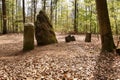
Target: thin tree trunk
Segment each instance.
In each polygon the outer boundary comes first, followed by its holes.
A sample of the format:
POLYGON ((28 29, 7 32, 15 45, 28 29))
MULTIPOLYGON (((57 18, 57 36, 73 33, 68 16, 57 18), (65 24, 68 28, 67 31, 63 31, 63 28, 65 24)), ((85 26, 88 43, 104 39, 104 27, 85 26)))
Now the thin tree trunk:
POLYGON ((75 4, 74 7, 75 5, 74 14, 74 32, 77 33, 78 33, 78 29, 77 22, 77 0, 75 0, 75 4))
POLYGON ((2 13, 0 17, 1 17, 1 32, 3 31, 3 27, 2 26, 3 26, 2 19, 2 13))
POLYGON ((55 25, 57 25, 57 5, 56 3, 55 15, 55 25))
POLYGON ((92 24, 91 26, 92 20, 92 4, 90 7, 90 34, 92 31, 91 32, 92 29, 92 24))
POLYGON ((35 23, 36 15, 36 8, 37 2, 38 1, 34 0, 34 21, 35 23))
MULTIPOLYGON (((18 18, 18 14, 17 16, 18 12, 18 3, 17 5, 18 1, 17 3, 18 0, 16 0, 16 20, 17 22, 18 18)), ((18 32, 18 23, 16 22, 15 25, 15 31, 18 32)))
POLYGON ((34 0, 33 4, 34 6, 34 21, 35 23, 35 18, 36 12, 36 8, 35 4, 36 6, 36 1, 34 0))
MULTIPOLYGON (((8 19, 7 24, 8 28, 7 31, 10 32, 11 26, 8 24, 10 24, 10 20, 9 15, 10 15, 10 11, 8 10, 7 14, 8 12, 7 16, 8 14, 8 19)), ((8 7, 10 6, 9 2, 8 5, 7 3, 8 7)))
POLYGON ((116 31, 116 35, 118 35, 118 31, 117 20, 115 16, 114 18, 115 25, 116 31))
POLYGON ((15 32, 14 20, 14 0, 12 0, 12 24, 13 32, 15 32))
POLYGON ((7 24, 6 11, 6 1, 4 0, 2 0, 2 5, 3 17, 3 34, 6 34, 7 32, 7 24))
POLYGON ((52 24, 53 14, 53 4, 52 0, 51 0, 51 4, 50 11, 51 12, 50 15, 50 21, 52 24))
POLYGON ((43 0, 43 9, 45 13, 46 11, 46 0, 43 0))
POLYGON ((23 0, 23 25, 25 22, 25 0, 23 0))
POLYGON ((86 22, 85 27, 85 33, 87 33, 88 27, 87 21, 87 17, 88 13, 87 6, 85 6, 86 11, 85 15, 86 17, 85 18, 86 22))
POLYGON ((115 32, 117 36, 118 34, 118 29, 117 22, 117 18, 115 14, 115 3, 114 0, 112 1, 112 5, 113 11, 112 12, 114 13, 113 16, 115 25, 116 31, 117 32, 115 32))
MULTIPOLYGON (((32 23, 33 19, 33 9, 31 7, 30 11, 31 10, 30 14, 31 12, 31 18, 30 18, 32 23)), ((32 4, 31 5, 32 7, 32 4)))
POLYGON ((109 16, 108 16, 107 1, 105 0, 96 0, 96 6, 98 18, 100 30, 101 39, 102 47, 102 52, 109 51, 107 52, 112 52, 115 47, 115 45, 113 41, 113 38, 110 24, 109 16))
POLYGON ((69 26, 69 19, 68 8, 68 4, 67 6, 67 26, 69 26))

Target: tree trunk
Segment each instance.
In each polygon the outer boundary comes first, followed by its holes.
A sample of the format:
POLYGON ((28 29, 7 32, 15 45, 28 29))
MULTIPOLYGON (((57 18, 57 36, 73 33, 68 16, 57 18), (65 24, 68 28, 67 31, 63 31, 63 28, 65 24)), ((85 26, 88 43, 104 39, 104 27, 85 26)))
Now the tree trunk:
POLYGON ((36 18, 36 14, 37 4, 37 0, 31 0, 31 8, 29 7, 31 10, 31 22, 34 22, 35 23, 36 18))
POLYGON ((50 21, 52 24, 53 12, 53 1, 51 0, 50 13, 51 11, 50 16, 50 21))
POLYGON ((2 1, 2 5, 3 17, 3 34, 6 34, 7 32, 7 25, 6 12, 6 3, 5 2, 7 1, 3 0, 2 1))
POLYGON ((88 7, 86 4, 85 8, 86 12, 85 10, 85 20, 86 24, 85 22, 85 27, 84 30, 86 34, 88 31, 88 26, 87 22, 88 24, 87 20, 88 10, 87 11, 88 7))
POLYGON ((1 26, 0 24, 1 28, 0 27, 1 31, 0 29, 1 33, 3 28, 1 27, 3 26, 2 21, 2 15, 0 15, 1 19, 1 26))
POLYGON ((36 14, 37 2, 36 0, 33 1, 34 9, 34 24, 36 19, 36 14))
POLYGON ((92 9, 93 6, 91 4, 89 7, 90 15, 90 19, 89 20, 90 24, 89 22, 90 28, 90 32, 92 32, 92 12, 93 14, 92 9))
POLYGON ((74 7, 75 5, 74 16, 74 32, 77 33, 78 33, 78 29, 77 22, 77 0, 75 0, 75 3, 74 7))
POLYGON ((57 4, 56 2, 55 14, 55 26, 57 26, 57 22, 58 16, 57 18, 58 13, 57 10, 57 4))
MULTIPOLYGON (((17 16, 18 12, 18 3, 17 5, 18 1, 17 3, 18 0, 14 1, 16 2, 16 22, 18 19, 18 14, 17 16)), ((15 32, 18 32, 18 23, 15 23, 15 32)))
POLYGON ((102 47, 102 52, 109 51, 107 52, 112 52, 115 47, 115 45, 113 41, 113 38, 110 24, 109 16, 108 16, 107 1, 105 0, 96 0, 96 5, 97 11, 98 19, 100 30, 101 39, 102 47))
POLYGON ((117 36, 118 34, 118 30, 117 21, 117 17, 115 13, 116 13, 115 5, 115 1, 113 1, 115 0, 111 1, 112 6, 111 9, 112 7, 111 11, 112 13, 111 17, 113 17, 114 21, 113 27, 114 25, 116 30, 115 32, 117 36))
POLYGON ((14 20, 14 0, 12 0, 12 29, 14 33, 15 31, 14 20))
POLYGON ((46 0, 42 0, 43 2, 43 10, 45 13, 46 9, 46 0))
POLYGON ((23 23, 25 23, 25 0, 23 0, 23 23))

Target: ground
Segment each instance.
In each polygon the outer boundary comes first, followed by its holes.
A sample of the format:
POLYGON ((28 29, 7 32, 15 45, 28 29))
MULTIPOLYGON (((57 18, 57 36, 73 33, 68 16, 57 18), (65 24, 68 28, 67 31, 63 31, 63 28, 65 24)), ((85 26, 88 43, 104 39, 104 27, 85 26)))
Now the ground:
POLYGON ((97 35, 93 35, 92 38, 92 42, 88 43, 84 43, 85 35, 74 35, 76 39, 76 41, 66 43, 64 38, 65 38, 66 35, 58 34, 57 32, 56 36, 57 34, 58 43, 40 47, 36 46, 36 41, 35 44, 35 49, 28 52, 24 52, 22 51, 23 45, 23 34, 13 34, 1 35, 0 38, 0 80, 120 80, 120 56, 115 53, 100 53, 100 40, 97 35))

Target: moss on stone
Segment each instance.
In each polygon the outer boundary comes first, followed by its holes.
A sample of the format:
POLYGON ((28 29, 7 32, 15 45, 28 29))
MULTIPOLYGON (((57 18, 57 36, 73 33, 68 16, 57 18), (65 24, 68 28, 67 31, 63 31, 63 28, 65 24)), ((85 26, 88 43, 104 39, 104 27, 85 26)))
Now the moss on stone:
POLYGON ((47 16, 44 12, 40 11, 40 12, 37 16, 37 21, 35 23, 35 35, 37 42, 38 46, 51 44, 56 43, 57 43, 57 40, 55 35, 54 30, 50 22, 48 17, 47 16))
POLYGON ((24 40, 23 45, 23 50, 26 51, 34 49, 34 25, 30 23, 26 23, 24 26, 24 38, 23 42, 24 40))

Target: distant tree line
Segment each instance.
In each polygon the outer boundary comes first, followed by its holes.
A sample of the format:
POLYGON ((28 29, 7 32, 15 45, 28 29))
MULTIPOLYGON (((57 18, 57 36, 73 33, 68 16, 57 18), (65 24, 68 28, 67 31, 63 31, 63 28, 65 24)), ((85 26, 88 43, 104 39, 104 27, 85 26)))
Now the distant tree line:
MULTIPOLYGON (((0 11, 0 26, 0 33, 15 32, 23 32, 23 24, 26 22, 33 22, 36 20, 36 16, 41 9, 42 9, 46 12, 49 17, 51 22, 54 26, 54 29, 57 31, 68 33, 68 32, 83 33, 91 32, 92 33, 99 33, 99 29, 98 25, 96 8, 95 4, 95 0, 68 0, 70 1, 64 0, 2 0, 2 6, 3 6, 0 11)), ((108 0, 107 2, 109 15, 110 19, 111 27, 113 33, 115 34, 119 34, 120 28, 117 26, 120 26, 120 4, 119 0, 108 0)))

